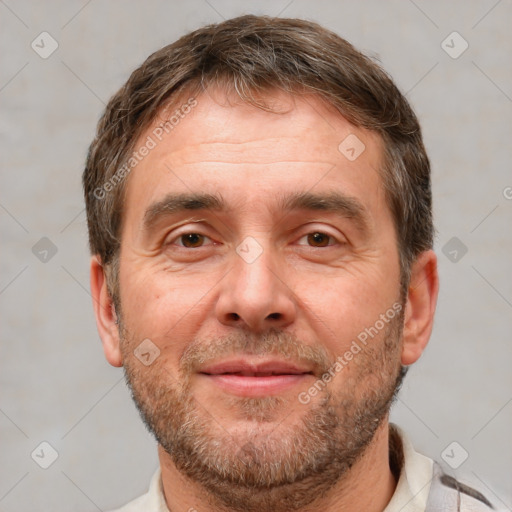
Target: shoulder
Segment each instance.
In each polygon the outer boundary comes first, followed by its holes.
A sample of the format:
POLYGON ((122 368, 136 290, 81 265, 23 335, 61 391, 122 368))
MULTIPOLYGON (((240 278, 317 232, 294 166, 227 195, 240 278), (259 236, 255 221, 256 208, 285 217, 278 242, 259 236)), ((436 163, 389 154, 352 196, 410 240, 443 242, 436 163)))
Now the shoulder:
POLYGON ((152 509, 146 508, 148 504, 148 494, 145 494, 128 503, 121 507, 114 510, 106 511, 109 512, 140 512, 148 510, 148 512, 152 509))
POLYGON ((434 472, 427 507, 425 512, 450 511, 465 512, 487 512, 500 510, 491 502, 491 500, 485 492, 468 485, 445 473, 437 462, 434 462, 434 472))
POLYGON ((117 509, 108 511, 109 512, 169 512, 165 502, 161 481, 161 471, 159 467, 152 477, 149 486, 148 492, 123 506, 117 509))
POLYGON ((464 482, 459 477, 455 478, 444 472, 440 464, 432 459, 417 452, 407 435, 399 426, 390 423, 390 467, 395 469, 395 475, 398 475, 398 485, 387 512, 398 510, 405 512, 487 512, 500 510, 489 495, 488 490, 484 490, 464 482))

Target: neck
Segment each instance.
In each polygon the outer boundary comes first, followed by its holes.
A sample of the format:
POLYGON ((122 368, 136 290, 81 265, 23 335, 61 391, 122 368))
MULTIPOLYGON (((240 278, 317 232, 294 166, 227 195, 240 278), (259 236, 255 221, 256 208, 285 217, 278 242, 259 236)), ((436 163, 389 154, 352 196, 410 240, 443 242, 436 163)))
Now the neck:
MULTIPOLYGON (((368 512, 382 512, 390 501, 396 487, 396 481, 391 471, 389 461, 389 425, 386 417, 377 431, 372 441, 362 456, 329 492, 320 497, 305 508, 302 508, 296 512, 314 512, 318 511, 327 512, 361 510, 368 512)), ((203 510, 209 510, 217 512, 235 512, 222 506, 198 483, 191 480, 178 471, 168 453, 160 446, 158 448, 164 494, 169 512, 191 512, 203 510)), ((293 495, 293 486, 290 486, 290 494, 293 495)))

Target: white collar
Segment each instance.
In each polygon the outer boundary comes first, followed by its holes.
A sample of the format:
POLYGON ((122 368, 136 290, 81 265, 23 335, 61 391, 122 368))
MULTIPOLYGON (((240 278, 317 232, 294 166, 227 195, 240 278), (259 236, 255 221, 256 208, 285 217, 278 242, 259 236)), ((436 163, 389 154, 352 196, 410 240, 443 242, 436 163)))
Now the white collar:
POLYGON ((390 436, 396 435, 401 443, 402 452, 401 455, 402 460, 399 479, 394 493, 390 501, 383 512, 424 512, 426 508, 428 498, 433 477, 433 460, 415 451, 413 445, 404 431, 394 424, 390 423, 390 436))

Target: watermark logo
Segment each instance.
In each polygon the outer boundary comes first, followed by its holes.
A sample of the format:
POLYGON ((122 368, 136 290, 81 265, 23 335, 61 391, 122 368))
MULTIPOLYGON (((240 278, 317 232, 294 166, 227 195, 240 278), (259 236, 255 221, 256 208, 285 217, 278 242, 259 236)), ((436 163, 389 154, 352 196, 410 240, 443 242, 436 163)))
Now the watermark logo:
POLYGON ((42 263, 46 263, 49 261, 57 254, 58 250, 57 246, 47 237, 42 237, 32 248, 32 252, 42 263))
POLYGON ((442 459, 453 469, 457 469, 466 461, 469 456, 469 454, 458 442, 454 441, 445 448, 441 454, 442 459))
POLYGON ((160 353, 160 349, 148 338, 146 338, 138 345, 134 351, 135 356, 144 366, 149 366, 159 357, 160 353))
POLYGON ((442 250, 443 254, 453 263, 458 263, 465 255, 468 251, 468 247, 457 237, 453 237, 443 246, 442 250))
POLYGON ((463 38, 461 34, 456 31, 452 31, 441 43, 441 48, 453 59, 457 59, 468 49, 469 45, 467 41, 463 38))
POLYGON ((49 442, 43 441, 32 451, 31 456, 35 463, 39 465, 43 469, 47 469, 56 461, 59 456, 58 452, 53 447, 49 442))
POLYGON ((47 59, 58 49, 59 45, 57 41, 47 32, 43 31, 33 40, 31 44, 31 48, 43 59, 47 59))
POLYGON ((263 249, 256 239, 248 235, 236 248, 237 253, 246 263, 251 264, 263 253, 263 249))
POLYGON ((363 153, 366 148, 365 144, 354 134, 350 134, 339 144, 338 149, 349 161, 354 161, 363 153))

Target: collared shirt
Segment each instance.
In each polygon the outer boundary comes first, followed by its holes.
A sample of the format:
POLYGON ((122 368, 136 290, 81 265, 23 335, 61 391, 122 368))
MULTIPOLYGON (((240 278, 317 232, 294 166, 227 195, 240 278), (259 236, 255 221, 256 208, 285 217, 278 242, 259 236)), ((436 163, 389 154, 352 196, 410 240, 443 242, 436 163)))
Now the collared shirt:
POLYGON ((161 471, 159 467, 151 479, 148 492, 125 505, 121 508, 110 512, 170 512, 166 504, 163 489, 161 477, 161 471))
POLYGON ((390 438, 390 466, 399 474, 396 489, 390 501, 383 512, 425 512, 433 475, 433 460, 415 451, 411 442, 403 430, 394 424, 390 424, 389 434, 390 438))
MULTIPOLYGON (((394 424, 390 424, 390 467, 398 478, 396 489, 390 501, 383 512, 482 512, 494 510, 482 494, 444 474, 438 464, 431 459, 415 451, 406 433, 394 424)), ((160 467, 151 478, 148 492, 119 509, 110 512, 169 512, 164 498, 160 467)))

